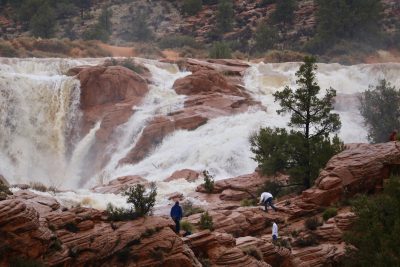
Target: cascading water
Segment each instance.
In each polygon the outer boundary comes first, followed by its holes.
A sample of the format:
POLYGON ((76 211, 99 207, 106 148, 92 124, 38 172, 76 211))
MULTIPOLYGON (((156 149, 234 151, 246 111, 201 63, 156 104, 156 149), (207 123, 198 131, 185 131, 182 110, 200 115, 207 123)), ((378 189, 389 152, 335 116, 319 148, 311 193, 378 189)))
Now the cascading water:
MULTIPOLYGON (((243 79, 246 88, 256 100, 261 101, 265 108, 251 108, 246 112, 237 115, 215 118, 193 131, 178 130, 166 137, 160 145, 145 158, 136 164, 119 165, 118 163, 134 146, 148 122, 156 115, 164 115, 182 108, 186 97, 176 94, 172 89, 172 85, 176 79, 189 74, 178 70, 175 65, 146 60, 139 59, 152 73, 152 83, 148 94, 140 106, 134 108, 135 112, 127 122, 116 129, 114 138, 118 141, 108 148, 112 155, 109 161, 99 173, 87 181, 86 188, 125 175, 140 175, 148 180, 158 182, 160 200, 167 193, 178 191, 185 193, 193 190, 196 184, 183 181, 161 182, 175 171, 186 168, 197 170, 207 169, 219 179, 225 178, 252 172, 257 165, 251 158, 248 138, 251 133, 264 126, 285 127, 289 117, 276 115, 277 106, 271 94, 287 85, 295 89, 295 75, 300 63, 265 64, 261 63, 252 65, 247 71, 243 79)), ((70 68, 79 65, 98 64, 105 60, 17 59, 0 59, 0 172, 13 183, 39 181, 49 185, 77 188, 81 169, 85 167, 85 157, 94 141, 96 131, 100 126, 100 122, 68 152, 66 148, 66 137, 72 126, 79 117, 79 82, 73 78, 62 75, 70 68)), ((369 85, 376 85, 379 79, 385 78, 400 89, 400 64, 383 64, 344 66, 337 64, 318 64, 317 79, 322 89, 332 87, 338 91, 334 111, 340 114, 342 125, 339 135, 346 142, 365 142, 367 134, 358 111, 358 95, 367 89, 369 85)), ((97 198, 87 191, 83 193, 62 193, 58 196, 63 200, 79 201, 90 198, 95 202, 89 205, 104 208, 105 204, 113 199, 118 203, 124 202, 119 198, 110 196, 97 198)))
POLYGON ((63 75, 71 67, 90 63, 77 60, 45 59, 40 60, 34 59, 1 59, 0 64, 0 123, 1 127, 0 138, 0 172, 9 179, 11 183, 19 183, 33 181, 39 181, 50 185, 59 186, 66 177, 67 161, 67 142, 66 138, 79 116, 79 107, 80 87, 79 82, 73 78, 63 75))

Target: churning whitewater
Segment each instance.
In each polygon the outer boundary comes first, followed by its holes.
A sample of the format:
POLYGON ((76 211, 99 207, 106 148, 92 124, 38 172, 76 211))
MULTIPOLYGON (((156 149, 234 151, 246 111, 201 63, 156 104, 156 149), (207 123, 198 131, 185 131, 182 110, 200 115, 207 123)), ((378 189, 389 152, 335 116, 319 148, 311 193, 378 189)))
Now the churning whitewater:
MULTIPOLYGON (((181 72, 175 65, 146 60, 138 59, 151 71, 152 79, 149 92, 140 106, 132 107, 135 111, 131 118, 115 131, 118 142, 108 150, 112 152, 109 162, 95 175, 85 181, 85 187, 90 188, 102 182, 107 182, 120 176, 137 174, 149 180, 158 182, 161 195, 178 190, 185 193, 196 185, 181 181, 169 183, 160 182, 177 170, 187 168, 201 171, 206 168, 219 179, 231 177, 252 172, 256 166, 250 151, 248 137, 260 127, 271 126, 285 127, 289 118, 276 115, 277 104, 273 100, 272 94, 288 85, 295 89, 295 75, 300 63, 265 64, 261 63, 252 65, 246 72, 243 79, 245 87, 255 100, 261 101, 265 108, 251 108, 246 112, 231 116, 215 118, 193 131, 179 130, 166 137, 160 145, 144 159, 136 164, 119 165, 118 163, 134 146, 148 122, 155 116, 165 114, 181 109, 185 100, 184 96, 176 94, 172 87, 175 80, 191 73, 181 72)), ((94 65, 104 62, 104 59, 0 59, 0 174, 4 175, 12 184, 38 182, 66 189, 76 189, 81 181, 80 173, 86 166, 85 159, 95 139, 95 135, 100 126, 100 120, 86 136, 77 137, 72 135, 74 127, 78 127, 81 114, 79 109, 80 85, 78 79, 64 75, 70 68, 81 65, 94 65)), ((334 110, 341 116, 342 128, 339 135, 346 142, 365 142, 367 134, 358 110, 358 96, 370 86, 376 85, 380 79, 385 78, 395 86, 400 88, 400 64, 381 64, 345 66, 337 64, 318 64, 317 78, 322 90, 332 87, 338 91, 334 110)))

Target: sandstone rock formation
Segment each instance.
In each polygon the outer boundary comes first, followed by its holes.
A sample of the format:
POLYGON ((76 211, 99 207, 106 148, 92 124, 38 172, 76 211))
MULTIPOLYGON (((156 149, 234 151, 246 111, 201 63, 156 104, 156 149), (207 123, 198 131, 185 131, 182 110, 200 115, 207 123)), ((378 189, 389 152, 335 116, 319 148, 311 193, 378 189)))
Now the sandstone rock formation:
POLYGON ((92 189, 94 192, 101 193, 110 193, 117 194, 122 192, 130 186, 137 185, 135 184, 140 184, 147 185, 149 182, 145 179, 137 175, 133 175, 131 176, 126 176, 120 177, 109 182, 107 185, 103 185, 97 186, 92 189))
POLYGON ((8 200, 0 201, 0 233, 1 239, 0 250, 5 257, 0 257, 0 266, 6 266, 14 257, 35 259, 49 266, 61 265, 66 266, 84 266, 95 262, 97 266, 168 266, 172 267, 201 266, 192 252, 172 230, 173 224, 172 220, 160 217, 147 217, 125 222, 113 222, 107 221, 105 215, 101 212, 93 209, 83 208, 61 209, 60 205, 51 198, 41 197, 29 192, 22 192, 8 200))
POLYGON ((216 233, 212 233, 207 230, 189 236, 183 239, 186 244, 193 250, 196 256, 200 257, 204 257, 208 258, 212 266, 242 266, 244 265, 254 267, 266 267, 270 266, 270 265, 262 261, 257 260, 254 258, 245 254, 242 250, 237 247, 235 247, 235 243, 233 242, 232 237, 225 238, 221 238, 220 234, 216 233))
POLYGON ((192 170, 188 169, 185 169, 176 171, 173 174, 163 181, 168 182, 179 179, 184 179, 190 182, 192 182, 198 179, 200 174, 199 172, 192 170))
POLYGON ((138 74, 124 67, 118 66, 93 66, 87 67, 83 66, 69 70, 69 75, 75 75, 80 80, 81 86, 81 108, 83 113, 82 124, 80 127, 79 135, 82 137, 88 133, 90 129, 94 127, 97 122, 101 121, 100 127, 96 134, 96 141, 92 148, 90 155, 94 155, 89 164, 87 173, 82 176, 89 175, 102 166, 108 158, 108 154, 104 153, 106 146, 112 142, 112 136, 116 128, 120 125, 126 122, 133 113, 132 107, 139 105, 141 101, 148 91, 147 81, 138 74))
POLYGON ((391 167, 400 164, 400 142, 388 142, 379 144, 364 144, 352 145, 342 152, 334 156, 328 163, 317 179, 314 187, 303 192, 302 196, 304 201, 321 206, 326 206, 339 200, 344 197, 349 197, 361 192, 369 193, 374 192, 377 187, 381 187, 384 179, 389 177, 391 167))
MULTIPOLYGON (((213 193, 219 193, 220 200, 225 200, 240 201, 244 199, 251 198, 258 198, 257 191, 265 182, 271 178, 262 175, 256 171, 254 173, 226 179, 219 180, 214 183, 213 193)), ((197 187, 196 190, 198 192, 207 193, 206 189, 205 189, 203 184, 197 187)))

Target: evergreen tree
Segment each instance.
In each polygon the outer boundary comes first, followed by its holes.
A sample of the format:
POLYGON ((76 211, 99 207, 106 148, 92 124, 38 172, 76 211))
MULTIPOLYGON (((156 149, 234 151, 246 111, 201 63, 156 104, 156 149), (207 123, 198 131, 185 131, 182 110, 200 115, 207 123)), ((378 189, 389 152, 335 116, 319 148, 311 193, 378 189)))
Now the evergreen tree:
POLYGON ((91 6, 92 5, 92 1, 90 0, 74 0, 75 5, 78 7, 79 7, 82 21, 84 18, 84 11, 89 9, 91 6))
POLYGON ((217 20, 217 25, 219 32, 224 33, 230 31, 232 28, 233 19, 234 15, 233 4, 231 0, 220 0, 219 5, 218 3, 217 20))
POLYGON ((294 0, 281 0, 276 2, 276 9, 272 15, 272 19, 274 23, 279 23, 288 24, 292 23, 294 15, 294 11, 296 7, 296 4, 294 0))
POLYGON ((109 34, 113 33, 112 32, 112 24, 111 22, 112 12, 111 10, 107 8, 103 8, 100 16, 98 19, 98 27, 104 30, 109 34))
POLYGON ((257 28, 255 35, 255 49, 260 52, 263 52, 273 47, 278 38, 278 34, 276 30, 275 29, 268 26, 263 23, 257 28))
POLYGON ((151 30, 148 25, 146 13, 145 15, 143 12, 138 12, 134 15, 133 20, 131 26, 131 39, 134 41, 147 41, 153 38, 153 34, 151 30))
POLYGON ((388 141, 389 134, 394 130, 400 130, 400 91, 385 80, 381 80, 375 88, 370 87, 367 91, 363 92, 360 97, 360 112, 364 119, 365 124, 368 128, 369 132, 368 137, 373 143, 388 141))
POLYGON ((231 50, 228 44, 224 42, 215 42, 212 47, 210 51, 209 56, 211 58, 223 58, 228 59, 226 58, 231 58, 231 50))
POLYGON ((338 114, 332 114, 332 101, 337 93, 331 87, 323 98, 318 98, 320 88, 315 80, 315 72, 317 68, 313 57, 306 57, 304 62, 296 73, 298 89, 294 91, 287 86, 283 91, 274 93, 275 101, 279 102, 281 109, 277 110, 278 114, 285 113, 292 113, 289 126, 296 128, 288 133, 285 129, 276 129, 264 128, 250 138, 251 150, 255 155, 254 159, 258 162, 259 166, 265 174, 269 175, 279 172, 287 172, 295 183, 301 178, 302 184, 305 188, 309 188, 313 179, 317 177, 321 168, 324 166, 331 157, 343 149, 343 143, 335 136, 332 140, 329 135, 339 130, 341 125, 338 114))
POLYGON ((315 51, 323 51, 334 43, 333 41, 340 39, 349 40, 359 40, 357 41, 369 40, 369 42, 376 42, 377 38, 380 34, 380 24, 382 17, 382 5, 380 0, 337 0, 333 1, 329 0, 317 0, 318 10, 316 14, 317 24, 317 33, 310 46, 315 51))
POLYGON ((279 102, 281 109, 277 110, 278 114, 287 113, 292 113, 289 126, 302 129, 302 134, 304 138, 304 167, 304 187, 309 188, 312 174, 311 164, 312 144, 314 140, 317 140, 321 137, 328 137, 330 133, 333 133, 339 130, 341 126, 339 115, 331 112, 333 108, 332 104, 337 92, 331 88, 327 90, 325 96, 321 100, 318 96, 320 88, 316 81, 316 59, 312 57, 305 57, 304 65, 303 63, 295 74, 298 78, 296 82, 299 87, 295 92, 286 85, 284 91, 274 93, 275 101, 279 102))
POLYGON ((106 42, 109 38, 109 37, 112 32, 112 22, 111 24, 112 11, 105 7, 102 11, 101 15, 99 16, 97 24, 92 28, 87 31, 83 34, 84 39, 89 40, 100 40, 106 42))
POLYGON ((35 37, 49 38, 53 36, 55 28, 56 20, 55 14, 54 13, 54 9, 49 6, 50 5, 46 3, 39 7, 39 8, 37 12, 32 18, 30 22, 30 29, 32 33, 35 37))
POLYGON ((198 13, 202 8, 202 0, 184 0, 183 7, 183 13, 190 15, 194 15, 198 13))

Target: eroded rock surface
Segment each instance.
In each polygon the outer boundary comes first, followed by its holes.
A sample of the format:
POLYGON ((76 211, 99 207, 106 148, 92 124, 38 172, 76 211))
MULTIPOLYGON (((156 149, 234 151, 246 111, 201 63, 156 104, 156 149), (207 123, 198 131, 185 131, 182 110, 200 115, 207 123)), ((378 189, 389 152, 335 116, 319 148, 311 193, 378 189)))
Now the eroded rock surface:
POLYGON ((305 201, 311 203, 321 206, 326 206, 339 200, 344 197, 350 197, 357 193, 369 193, 374 192, 377 188, 381 188, 383 183, 383 179, 388 178, 390 174, 390 168, 394 165, 400 165, 400 142, 388 142, 377 144, 362 144, 352 145, 342 152, 332 158, 321 173, 315 183, 314 187, 303 192, 302 196, 305 201))

